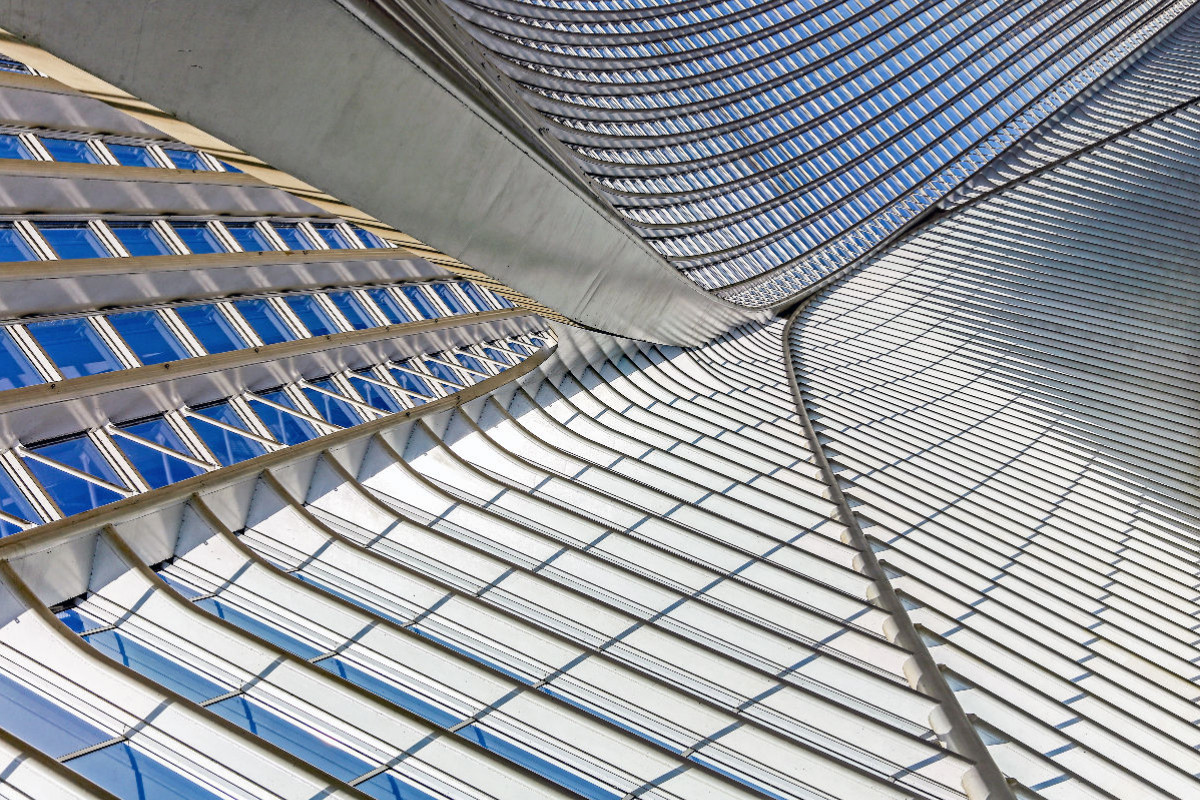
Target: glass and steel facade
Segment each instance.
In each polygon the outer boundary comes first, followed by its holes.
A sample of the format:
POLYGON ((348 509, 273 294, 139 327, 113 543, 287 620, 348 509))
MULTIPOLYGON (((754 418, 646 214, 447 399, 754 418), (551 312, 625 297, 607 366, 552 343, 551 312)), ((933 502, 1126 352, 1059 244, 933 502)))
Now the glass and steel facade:
POLYGON ((755 306, 775 306, 851 261, 923 212, 1188 8, 1190 3, 970 2, 613 4, 446 0, 446 4, 486 49, 601 194, 627 224, 688 278, 734 302, 755 306))
MULTIPOLYGON (((253 157, 164 132, 18 61, 0 58, 0 799, 259 800, 263 798, 789 800, 1180 800, 1200 795, 1200 647, 1197 341, 1200 337, 1197 15, 1171 3, 751 4, 454 3, 452 7, 631 225, 705 288, 764 306, 807 292, 788 319, 731 327, 698 348, 624 339, 569 324, 504 286, 346 205, 344 215, 256 177, 253 157), (940 212, 861 257, 932 203, 940 212), (1098 83, 1093 78, 1147 42, 1144 52, 1098 83), (893 124, 877 129, 875 101, 894 109, 893 124), (706 259, 728 249, 746 273, 706 259), (812 242, 789 235, 820 218, 812 242)), ((628 281, 629 316, 650 284, 628 281)), ((527 197, 495 196, 496 215, 527 197)))

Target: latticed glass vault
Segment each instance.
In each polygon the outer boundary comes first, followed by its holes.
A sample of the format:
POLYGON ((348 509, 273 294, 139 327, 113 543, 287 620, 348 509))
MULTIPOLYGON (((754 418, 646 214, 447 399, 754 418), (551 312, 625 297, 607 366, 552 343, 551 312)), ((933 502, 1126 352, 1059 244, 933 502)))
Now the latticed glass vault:
POLYGON ((0 132, 0 800, 527 800, 1189 800, 1200 795, 1200 256, 1200 13, 1187 2, 726 3, 272 0, 197 6, 187 0, 1 3, 0 132))
POLYGON ((738 303, 773 306, 855 259, 926 210, 1178 16, 1190 3, 1141 2, 852 2, 592 3, 444 0, 496 62, 623 220, 689 279, 738 303))

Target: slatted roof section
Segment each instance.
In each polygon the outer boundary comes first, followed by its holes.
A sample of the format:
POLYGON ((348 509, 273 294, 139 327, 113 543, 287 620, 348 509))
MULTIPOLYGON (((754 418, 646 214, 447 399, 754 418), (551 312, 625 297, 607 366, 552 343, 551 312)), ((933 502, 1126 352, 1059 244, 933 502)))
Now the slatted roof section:
POLYGON ((541 119, 542 131, 566 145, 576 166, 630 227, 677 269, 701 286, 739 304, 760 307, 778 305, 858 257, 903 226, 1142 45, 1193 5, 1189 2, 808 2, 534 2, 523 0, 444 0, 446 5, 541 119))
POLYGON ((943 205, 956 205, 1117 135, 1133 126, 1174 110, 1200 96, 1200 16, 1190 14, 1184 16, 1170 32, 1132 63, 1075 100, 1015 144, 1011 148, 948 195, 943 205))
MULTIPOLYGON (((941 800, 980 796, 976 764, 945 745, 947 710, 922 689, 911 652, 895 640, 896 616, 885 608, 812 457, 784 368, 780 324, 736 333, 699 351, 639 347, 568 332, 563 341, 577 353, 528 359, 519 382, 482 384, 455 409, 451 399, 305 444, 227 470, 192 488, 187 481, 95 515, 12 537, 0 546, 0 663, 30 707, 64 715, 78 741, 46 743, 34 718, 0 718, 0 727, 24 726, 0 745, 42 753, 19 768, 30 797, 51 797, 72 769, 115 792, 128 777, 103 759, 115 755, 187 796, 296 797, 327 791, 338 797, 415 797, 759 798, 941 800)), ((105 796, 90 784, 78 784, 79 797, 105 796)))
POLYGON ((1200 110, 1187 106, 1034 176, 975 201, 861 266, 812 300, 796 317, 789 342, 803 398, 859 520, 920 631, 1003 771, 1039 797, 1184 798, 1199 794, 1200 699, 1200 518, 1197 363, 1200 230, 1195 190, 1200 183, 1200 110))

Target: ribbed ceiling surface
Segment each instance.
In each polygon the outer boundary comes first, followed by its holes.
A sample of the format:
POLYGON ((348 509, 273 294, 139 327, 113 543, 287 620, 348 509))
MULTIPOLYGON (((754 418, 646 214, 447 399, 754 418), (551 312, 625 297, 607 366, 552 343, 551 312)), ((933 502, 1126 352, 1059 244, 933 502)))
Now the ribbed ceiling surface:
POLYGON ((541 2, 444 0, 516 85, 608 202, 662 256, 696 283, 741 304, 769 307, 844 265, 927 208, 1186 9, 1191 2, 1050 2, 1034 1, 749 2, 651 4, 643 2, 541 2))

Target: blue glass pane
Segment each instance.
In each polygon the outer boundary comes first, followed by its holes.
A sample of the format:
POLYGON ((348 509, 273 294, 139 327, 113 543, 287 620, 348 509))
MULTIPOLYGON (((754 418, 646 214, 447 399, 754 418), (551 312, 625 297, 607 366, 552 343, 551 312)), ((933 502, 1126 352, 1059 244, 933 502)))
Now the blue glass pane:
POLYGON ((461 282, 457 284, 475 306, 478 311, 494 309, 494 304, 485 296, 484 291, 474 284, 469 282, 461 282))
POLYGON ((183 345, 169 329, 157 312, 151 310, 110 315, 108 320, 143 364, 150 365, 191 357, 183 345))
POLYGON ((248 431, 249 427, 232 406, 226 402, 222 402, 201 408, 192 409, 194 413, 220 422, 229 426, 248 431))
POLYGON ((621 796, 605 789, 589 781, 491 733, 482 729, 478 724, 472 724, 460 730, 458 734, 469 740, 474 741, 491 751, 527 768, 581 796, 593 800, 619 800, 621 796))
POLYGON ((371 764, 331 744, 314 734, 252 702, 243 697, 234 697, 209 706, 208 710, 234 723, 341 781, 349 781, 372 770, 371 764))
POLYGON ((124 166, 157 168, 159 166, 148 149, 142 146, 117 144, 110 143, 107 145, 119 164, 124 166))
POLYGON ((226 693, 230 690, 223 687, 114 630, 110 630, 84 637, 88 643, 114 660, 134 670, 160 685, 198 703, 226 693))
POLYGON ((113 737, 96 728, 90 724, 0 673, 0 727, 35 748, 55 757, 59 757, 99 743, 113 737))
POLYGON ((361 302, 349 292, 335 292, 327 295, 355 330, 361 330, 377 326, 368 315, 361 302))
POLYGON ((382 387, 351 375, 350 379, 352 384, 366 403, 382 411, 393 413, 401 411, 403 408, 391 393, 382 387))
POLYGON ((87 630, 99 627, 99 623, 76 608, 69 608, 56 613, 56 617, 75 633, 82 633, 87 630))
POLYGON ((221 165, 224 167, 227 172, 236 173, 243 173, 243 171, 237 167, 225 161, 220 161, 221 165))
POLYGON ((102 163, 100 159, 88 145, 86 141, 55 138, 42 136, 40 140, 53 159, 58 162, 98 164, 102 163))
POLYGON ((313 227, 325 242, 332 249, 353 249, 353 246, 348 238, 341 233, 334 225, 314 225, 313 227))
POLYGON ((23 458, 24 462, 63 514, 68 516, 86 511, 121 499, 121 495, 83 479, 31 459, 23 458))
POLYGON ((383 773, 355 786, 358 790, 377 800, 435 800, 434 796, 429 794, 406 783, 389 773, 383 773))
POLYGON ((296 338, 281 317, 270 305, 265 299, 236 301, 234 305, 242 314, 250 326, 265 344, 274 344, 286 341, 291 341, 296 338))
POLYGON ((308 250, 313 249, 314 245, 297 225, 278 224, 274 224, 273 227, 278 236, 283 240, 289 250, 308 250))
POLYGON ((432 290, 453 313, 458 314, 467 313, 474 310, 470 308, 460 299, 455 294, 451 286, 447 284, 439 283, 429 285, 432 290))
POLYGON ((502 363, 511 365, 513 363, 513 359, 511 355, 507 354, 500 350, 490 347, 483 347, 484 353, 494 360, 498 361, 502 363))
MULTIPOLYGON (((362 419, 349 404, 318 391, 306 387, 302 390, 324 420, 340 427, 352 427, 361 423, 362 419)), ((327 380, 324 387, 334 391, 327 380)), ((320 386, 322 382, 313 382, 320 386)))
POLYGON ((455 358, 465 367, 485 374, 489 374, 483 364, 477 359, 469 355, 456 353, 455 358))
POLYGON ((451 368, 439 362, 428 360, 424 360, 424 364, 434 376, 446 382, 458 386, 462 386, 462 381, 451 368))
POLYGON ((30 160, 34 157, 31 152, 20 139, 18 136, 11 134, 0 134, 0 158, 9 159, 20 159, 30 160))
POLYGON ((0 70, 24 74, 32 74, 31 70, 24 64, 4 56, 0 55, 0 70))
POLYGON ((531 351, 523 345, 515 342, 508 342, 508 347, 522 357, 530 355, 531 351))
POLYGON ((176 312, 208 353, 213 354, 242 349, 247 346, 217 306, 213 305, 194 305, 177 307, 176 312))
POLYGON ((391 373, 399 385, 408 390, 429 397, 434 396, 434 393, 425 380, 421 377, 406 371, 396 369, 392 369, 391 373))
POLYGON ((68 762, 69 767, 120 798, 132 800, 220 800, 217 796, 197 785, 187 778, 130 746, 122 743, 107 747, 68 762))
POLYGON ((172 227, 181 240, 192 254, 223 253, 227 251, 205 223, 174 223, 172 227))
POLYGON ((262 444, 222 428, 207 423, 202 420, 193 418, 188 421, 222 466, 228 466, 264 454, 267 450, 262 444))
POLYGON ((123 367, 86 318, 74 318, 33 323, 26 327, 67 379, 117 370, 123 367))
POLYGON ((94 442, 86 436, 81 435, 54 443, 30 448, 32 451, 114 484, 121 485, 122 483, 114 469, 101 454, 94 442))
POLYGON ((296 639, 271 625, 261 621, 214 598, 207 598, 195 601, 197 606, 241 629, 305 660, 309 660, 321 654, 320 650, 296 639))
POLYGON ((225 227, 245 252, 253 252, 272 251, 276 249, 260 231, 252 223, 227 223, 225 227))
MULTIPOLYGON (((309 422, 261 402, 251 402, 252 408, 278 441, 286 445, 298 444, 316 437, 317 433, 309 422)), ((292 401, 281 392, 263 393, 262 396, 285 407, 294 408, 292 401)))
MULTIPOLYGON (((0 510, 13 517, 35 524, 43 521, 32 505, 18 489, 17 485, 6 472, 0 469, 0 510)), ((18 528, 6 522, 7 528, 2 535, 9 535, 18 532, 18 528)))
POLYGON ((382 312, 385 318, 392 324, 399 324, 414 321, 411 317, 401 306, 387 289, 372 289, 367 291, 368 297, 375 302, 382 312))
POLYGON ((338 332, 338 328, 328 314, 323 310, 314 296, 310 295, 292 295, 284 298, 287 304, 313 336, 321 336, 338 332))
POLYGON ((44 382, 27 357, 21 352, 8 330, 0 329, 0 390, 22 387, 44 382))
POLYGON ((86 223, 80 223, 41 223, 36 226, 40 233, 60 259, 107 258, 112 256, 86 223))
POLYGON ((375 234, 360 227, 355 226, 352 229, 363 244, 369 248, 388 248, 389 246, 384 240, 375 234))
MULTIPOLYGON (((203 419, 189 417, 188 421, 192 428, 202 439, 220 464, 227 466, 264 454, 267 450, 261 443, 208 423, 203 419)), ((234 427, 245 429, 245 424, 228 404, 221 404, 201 409, 195 409, 196 414, 211 418, 234 427)))
POLYGON ((436 308, 421 287, 411 286, 403 286, 398 289, 414 306, 424 319, 434 319, 442 316, 442 312, 436 309, 436 308))
POLYGON ((9 262, 37 260, 37 256, 32 248, 19 233, 11 223, 0 224, 0 261, 9 262))
MULTIPOLYGON (((178 459, 147 446, 117 435, 114 440, 150 486, 157 488, 203 473, 203 469, 188 462, 178 459)), ((176 451, 186 451, 186 447, 165 420, 159 419, 143 423, 121 426, 123 429, 176 451)))
POLYGON ((455 714, 350 664, 337 656, 318 662, 318 666, 363 689, 393 704, 416 714, 423 718, 441 726, 448 727, 452 726, 460 721, 460 715, 455 714))
POLYGON ((164 238, 148 223, 110 223, 109 227, 131 256, 143 256, 170 255, 171 251, 164 238))
POLYGON ((201 158, 197 152, 187 150, 169 149, 164 148, 164 152, 168 155, 169 159, 180 169, 202 171, 210 171, 209 167, 201 158))
POLYGON ((120 425, 122 429, 180 453, 190 455, 188 448, 181 437, 175 431, 165 419, 158 418, 138 423, 120 425))

